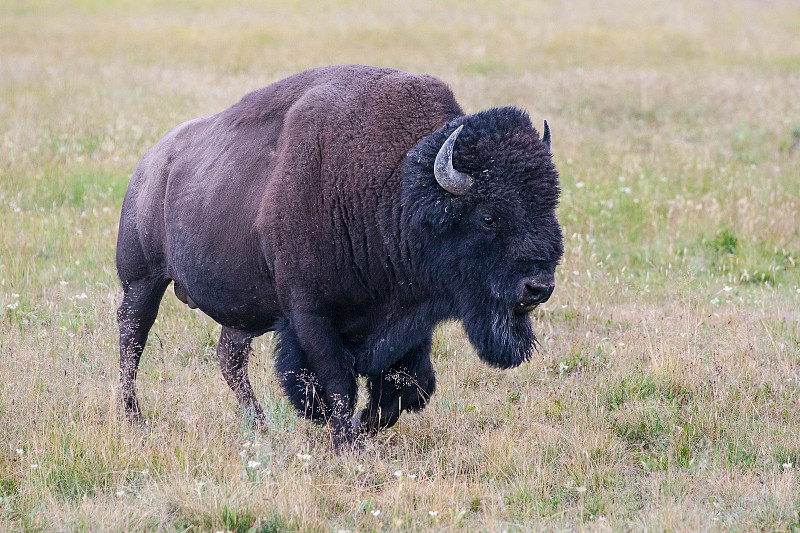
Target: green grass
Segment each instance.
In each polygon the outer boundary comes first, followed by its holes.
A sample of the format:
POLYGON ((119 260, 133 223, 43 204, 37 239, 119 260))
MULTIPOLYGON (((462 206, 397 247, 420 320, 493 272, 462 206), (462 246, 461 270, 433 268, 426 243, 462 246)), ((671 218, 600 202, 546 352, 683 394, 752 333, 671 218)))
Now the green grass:
POLYGON ((794 2, 736 1, 720 6, 694 2, 568 2, 386 3, 338 2, 321 5, 282 1, 256 6, 213 0, 198 2, 0 2, 0 531, 408 531, 473 530, 800 531, 800 230, 800 39, 800 10, 794 2), (146 433, 121 423, 114 408, 118 358, 115 312, 120 293, 113 262, 117 223, 125 187, 138 158, 169 129, 184 120, 219 111, 250 91, 306 67, 351 62, 383 65, 436 75, 448 82, 468 113, 496 105, 518 105, 550 123, 563 189, 558 215, 564 227, 566 252, 552 299, 533 315, 542 348, 526 366, 503 372, 480 364, 458 324, 444 324, 437 332, 432 353, 439 387, 429 407, 373 439, 360 454, 334 456, 325 430, 298 418, 280 390, 272 368, 270 336, 257 339, 250 374, 266 411, 268 430, 254 433, 245 423, 215 361, 218 325, 167 295, 145 351, 137 388, 151 427, 146 433))

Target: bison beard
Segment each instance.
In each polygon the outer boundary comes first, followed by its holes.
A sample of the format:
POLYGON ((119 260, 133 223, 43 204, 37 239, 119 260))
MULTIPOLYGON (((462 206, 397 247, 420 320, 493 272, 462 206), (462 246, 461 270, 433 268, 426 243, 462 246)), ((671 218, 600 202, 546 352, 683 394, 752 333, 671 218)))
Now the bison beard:
POLYGON ((537 343, 529 315, 515 315, 509 310, 497 304, 490 312, 490 320, 486 315, 473 312, 466 315, 463 320, 465 330, 470 341, 476 349, 479 357, 487 363, 493 366, 505 369, 518 366, 529 359, 537 343))
POLYGON ((336 450, 395 423, 402 412, 423 409, 437 386, 430 354, 434 327, 445 319, 460 319, 480 358, 494 367, 512 368, 529 359, 537 344, 528 312, 552 294, 555 269, 563 253, 563 238, 555 213, 559 194, 558 175, 551 160, 549 127, 541 137, 524 111, 511 107, 496 108, 465 116, 447 85, 435 78, 386 69, 350 65, 312 69, 251 93, 228 110, 178 125, 142 157, 131 179, 122 208, 117 245, 117 270, 125 293, 117 313, 120 330, 120 406, 130 420, 143 420, 134 387, 140 358, 166 288, 173 281, 177 298, 223 325, 217 348, 222 373, 244 411, 263 427, 267 420, 247 376, 252 339, 271 330, 276 334, 275 365, 283 390, 301 415, 328 426, 336 450), (353 417, 358 391, 358 375, 367 377, 368 404, 353 417))

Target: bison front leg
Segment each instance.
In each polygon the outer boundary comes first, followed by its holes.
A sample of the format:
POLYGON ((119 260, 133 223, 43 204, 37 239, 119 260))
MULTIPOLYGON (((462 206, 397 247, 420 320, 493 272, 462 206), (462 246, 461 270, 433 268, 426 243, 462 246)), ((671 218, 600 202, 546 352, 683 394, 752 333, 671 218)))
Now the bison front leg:
POLYGON ((330 430, 333 445, 338 451, 353 444, 356 434, 350 423, 354 408, 357 390, 357 385, 352 358, 342 345, 340 338, 327 319, 311 314, 295 315, 293 319, 279 326, 276 350, 276 368, 289 399, 301 414, 319 423, 326 423, 330 430))
POLYGON ((242 332, 227 327, 223 327, 217 348, 217 352, 223 376, 234 393, 246 416, 250 416, 257 426, 263 427, 266 422, 264 412, 253 391, 248 375, 248 362, 252 352, 251 348, 252 336, 242 332))
POLYGON ((435 374, 429 355, 430 343, 413 350, 389 369, 376 376, 368 377, 369 401, 366 408, 361 410, 353 420, 353 425, 366 434, 374 434, 379 430, 394 426, 403 410, 417 411, 424 408, 435 389, 435 374))

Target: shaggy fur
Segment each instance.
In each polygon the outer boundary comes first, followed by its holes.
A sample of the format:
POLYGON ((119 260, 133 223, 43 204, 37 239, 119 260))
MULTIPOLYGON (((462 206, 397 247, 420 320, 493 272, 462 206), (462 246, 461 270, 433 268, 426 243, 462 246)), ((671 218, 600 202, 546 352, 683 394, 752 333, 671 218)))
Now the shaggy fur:
POLYGON ((190 121, 172 130, 141 159, 133 175, 122 207, 116 263, 125 294, 119 311, 121 362, 120 400, 129 417, 141 417, 134 390, 136 368, 166 285, 174 280, 176 296, 192 307, 197 307, 224 326, 218 349, 223 374, 245 409, 260 423, 264 417, 246 374, 251 339, 270 330, 277 332, 276 367, 291 403, 306 417, 329 424, 336 448, 353 441, 359 432, 368 433, 395 423, 402 410, 423 408, 436 386, 429 355, 432 332, 437 323, 448 318, 462 319, 468 336, 484 362, 508 369, 528 359, 536 343, 527 310, 549 297, 557 264, 563 252, 561 230, 554 214, 559 195, 558 176, 546 146, 524 112, 507 106, 465 116, 445 83, 430 77, 358 65, 311 69, 254 92, 221 113, 190 121), (473 177, 472 189, 460 197, 447 192, 436 182, 432 164, 445 139, 463 123, 453 154, 454 168, 473 177), (353 419, 358 375, 367 375, 370 399, 366 408, 353 419))

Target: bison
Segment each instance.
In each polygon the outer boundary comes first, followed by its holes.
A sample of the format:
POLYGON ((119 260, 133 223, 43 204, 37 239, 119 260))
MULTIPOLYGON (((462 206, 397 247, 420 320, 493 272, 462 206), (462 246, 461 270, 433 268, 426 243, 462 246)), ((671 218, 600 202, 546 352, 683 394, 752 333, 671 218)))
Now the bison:
POLYGON ((555 213, 559 196, 558 174, 551 159, 551 138, 547 121, 541 137, 523 110, 502 106, 466 116, 445 83, 435 78, 391 69, 349 65, 307 70, 249 94, 225 111, 186 122, 170 131, 140 159, 124 197, 115 258, 124 296, 117 312, 120 331, 120 405, 130 419, 142 421, 134 384, 141 355, 166 287, 173 281, 176 297, 192 308, 198 308, 223 326, 217 349, 223 375, 245 412, 261 425, 266 421, 247 374, 252 339, 269 331, 276 332, 275 367, 285 393, 302 415, 328 426, 336 450, 355 443, 357 437, 394 425, 402 411, 423 409, 435 388, 435 373, 429 357, 434 326, 447 319, 460 320, 479 357, 493 367, 512 368, 527 360, 537 345, 528 312, 552 295, 555 269, 563 253, 563 236, 555 213), (354 416, 358 376, 365 376, 369 395, 367 406, 354 416))

